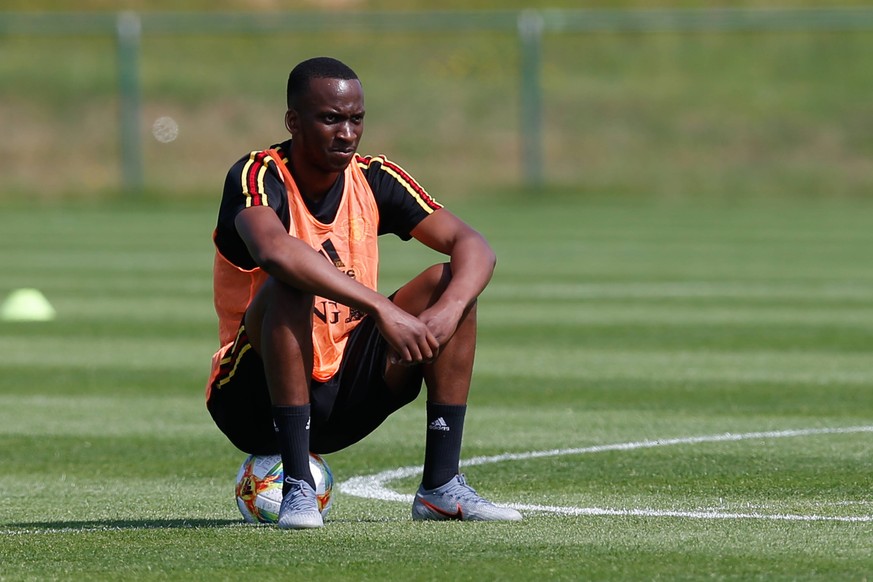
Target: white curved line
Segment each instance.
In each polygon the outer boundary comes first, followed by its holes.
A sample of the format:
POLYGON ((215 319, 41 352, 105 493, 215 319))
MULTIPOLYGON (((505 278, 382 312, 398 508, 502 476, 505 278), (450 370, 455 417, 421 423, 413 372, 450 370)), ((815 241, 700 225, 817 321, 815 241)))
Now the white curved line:
MULTIPOLYGON (((625 451, 666 446, 810 436, 828 434, 873 433, 873 425, 835 428, 818 428, 741 433, 728 433, 691 437, 639 441, 586 447, 547 450, 474 457, 461 462, 461 466, 474 466, 499 462, 614 451, 625 451)), ((689 511, 667 511, 651 509, 628 509, 586 508, 516 504, 503 504, 514 509, 577 516, 611 516, 676 517, 703 519, 759 519, 789 521, 822 521, 867 522, 873 521, 873 516, 837 516, 790 514, 733 513, 711 510, 689 511)), ((414 496, 393 491, 385 485, 391 481, 420 474, 421 466, 407 466, 370 475, 354 477, 337 484, 338 490, 345 494, 370 499, 411 503, 414 496)))

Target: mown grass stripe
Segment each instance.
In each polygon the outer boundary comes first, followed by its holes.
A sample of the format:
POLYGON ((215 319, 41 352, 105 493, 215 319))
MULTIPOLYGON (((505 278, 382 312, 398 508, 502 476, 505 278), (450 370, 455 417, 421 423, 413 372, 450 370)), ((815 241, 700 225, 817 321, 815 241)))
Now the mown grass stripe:
POLYGON ((692 299, 703 298, 785 300, 801 299, 806 300, 837 301, 870 300, 871 286, 856 281, 841 283, 812 281, 800 282, 751 281, 735 282, 692 281, 650 282, 637 281, 613 283, 537 282, 528 280, 522 283, 503 283, 499 278, 486 291, 485 298, 508 299, 523 301, 537 299, 638 299, 650 301, 661 299, 692 299))
POLYGON ((873 383, 873 370, 867 354, 838 353, 807 351, 799 352, 769 351, 740 352, 630 350, 579 348, 568 346, 527 347, 497 346, 483 346, 477 353, 476 370, 495 376, 540 376, 573 380, 606 378, 680 380, 719 380, 750 383, 765 382, 789 385, 793 383, 854 384, 873 383))

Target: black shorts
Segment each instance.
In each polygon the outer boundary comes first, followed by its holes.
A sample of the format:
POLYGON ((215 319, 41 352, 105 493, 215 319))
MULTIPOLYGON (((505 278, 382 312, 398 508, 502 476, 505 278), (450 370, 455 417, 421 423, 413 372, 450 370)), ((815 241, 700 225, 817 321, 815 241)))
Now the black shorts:
MULTIPOLYGON (((335 452, 357 442, 373 431, 392 413, 415 399, 419 394, 422 383, 421 366, 412 377, 408 386, 398 393, 390 391, 383 378, 388 347, 371 317, 365 317, 351 333, 338 372, 327 382, 312 381, 310 391, 311 408, 310 451, 321 454, 335 452)), ((272 415, 272 408, 261 358, 251 347, 242 325, 239 338, 226 359, 221 372, 212 386, 207 407, 218 427, 239 450, 250 454, 276 454, 280 452, 272 415)))

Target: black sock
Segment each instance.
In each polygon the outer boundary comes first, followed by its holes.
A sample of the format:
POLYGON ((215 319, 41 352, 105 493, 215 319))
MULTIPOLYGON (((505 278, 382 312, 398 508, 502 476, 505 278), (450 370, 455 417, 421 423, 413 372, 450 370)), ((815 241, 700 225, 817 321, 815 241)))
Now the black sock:
MULTIPOLYGON (((272 411, 283 464, 284 475, 298 480, 306 480, 314 489, 315 485, 309 466, 309 446, 310 404, 298 406, 273 406, 272 411)), ((286 482, 283 486, 283 496, 287 491, 289 487, 286 482)))
POLYGON ((425 456, 422 483, 425 489, 431 489, 444 485, 458 473, 466 405, 453 405, 439 404, 427 402, 427 426, 425 456))

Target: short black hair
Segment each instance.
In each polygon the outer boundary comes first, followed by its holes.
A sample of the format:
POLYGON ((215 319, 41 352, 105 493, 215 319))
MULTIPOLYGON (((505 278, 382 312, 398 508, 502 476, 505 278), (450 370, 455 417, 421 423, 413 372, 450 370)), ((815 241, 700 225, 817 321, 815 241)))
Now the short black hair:
POLYGON ((338 60, 330 57, 316 57, 301 62, 293 68, 289 76, 287 86, 287 105, 290 110, 300 97, 308 91, 310 79, 319 78, 350 80, 358 80, 358 76, 350 67, 338 60))

